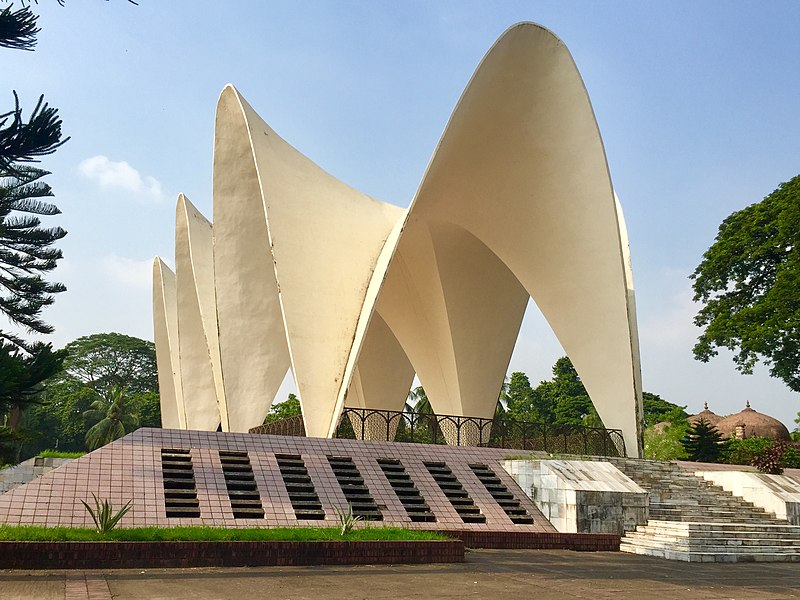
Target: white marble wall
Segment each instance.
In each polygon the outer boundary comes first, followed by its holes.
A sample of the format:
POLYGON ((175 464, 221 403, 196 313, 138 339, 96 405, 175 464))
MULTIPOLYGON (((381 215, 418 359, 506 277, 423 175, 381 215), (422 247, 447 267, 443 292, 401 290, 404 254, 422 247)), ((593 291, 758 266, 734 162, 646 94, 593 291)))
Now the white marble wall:
POLYGON ((771 475, 753 472, 733 471, 700 471, 695 474, 752 503, 757 506, 775 514, 779 518, 785 519, 791 524, 800 526, 800 481, 793 477, 782 475, 771 475))
POLYGON ((635 529, 637 525, 646 523, 648 518, 648 493, 608 462, 567 460, 510 460, 504 462, 503 466, 559 532, 623 533, 635 529))

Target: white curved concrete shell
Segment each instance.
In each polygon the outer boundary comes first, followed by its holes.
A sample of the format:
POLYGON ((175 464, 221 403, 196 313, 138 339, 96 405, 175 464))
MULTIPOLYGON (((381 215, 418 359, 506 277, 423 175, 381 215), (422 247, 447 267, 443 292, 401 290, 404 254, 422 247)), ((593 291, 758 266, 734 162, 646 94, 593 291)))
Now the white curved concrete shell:
POLYGON ((154 329, 156 344, 158 377, 160 400, 161 421, 164 428, 186 429, 186 417, 182 390, 180 360, 177 337, 178 328, 177 317, 177 304, 175 274, 157 257, 153 265, 154 329))
MULTIPOLYGON (((198 394, 204 411, 212 405, 206 396, 215 394, 223 430, 242 431, 261 423, 288 368, 295 376, 308 435, 333 435, 344 405, 399 410, 416 372, 436 413, 491 418, 529 298, 537 304, 574 364, 606 427, 622 429, 629 455, 640 453, 641 390, 632 276, 624 220, 611 183, 602 142, 585 87, 565 45, 549 31, 527 22, 510 28, 487 53, 458 102, 408 211, 367 197, 332 177, 276 135, 230 85, 220 95, 215 133, 213 251, 208 253, 208 228, 192 215, 197 243, 176 243, 178 349, 189 427, 198 394), (191 287, 183 272, 193 272, 195 292, 191 287), (194 270, 182 267, 189 252, 194 270), (198 358, 201 339, 208 356, 198 358), (216 320, 206 316, 215 305, 216 320)), ((174 339, 162 342, 157 324, 157 349, 174 354, 174 339)))

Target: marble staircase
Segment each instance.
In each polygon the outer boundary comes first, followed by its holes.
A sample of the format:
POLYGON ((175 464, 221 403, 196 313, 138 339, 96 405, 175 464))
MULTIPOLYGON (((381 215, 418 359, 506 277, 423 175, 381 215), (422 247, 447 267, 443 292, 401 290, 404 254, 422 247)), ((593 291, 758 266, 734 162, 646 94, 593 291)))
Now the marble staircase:
POLYGON ((794 526, 770 513, 671 463, 629 459, 610 459, 613 464, 649 493, 649 519, 647 525, 639 526, 622 538, 621 551, 692 562, 792 561, 800 563, 800 526, 794 526))

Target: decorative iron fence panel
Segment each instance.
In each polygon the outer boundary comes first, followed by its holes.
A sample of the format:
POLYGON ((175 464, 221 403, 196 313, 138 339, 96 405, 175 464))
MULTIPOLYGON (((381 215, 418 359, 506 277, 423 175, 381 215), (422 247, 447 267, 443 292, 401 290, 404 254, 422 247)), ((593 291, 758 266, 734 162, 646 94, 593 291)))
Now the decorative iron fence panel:
MULTIPOLYGON (((505 418, 487 419, 481 418, 353 408, 344 408, 334 438, 441 444, 465 446, 484 446, 529 451, 539 451, 561 454, 625 457, 626 453, 622 430, 585 427, 580 425, 552 425, 514 420, 505 418)), ((305 432, 301 415, 251 428, 250 433, 297 436, 304 436, 305 432)))

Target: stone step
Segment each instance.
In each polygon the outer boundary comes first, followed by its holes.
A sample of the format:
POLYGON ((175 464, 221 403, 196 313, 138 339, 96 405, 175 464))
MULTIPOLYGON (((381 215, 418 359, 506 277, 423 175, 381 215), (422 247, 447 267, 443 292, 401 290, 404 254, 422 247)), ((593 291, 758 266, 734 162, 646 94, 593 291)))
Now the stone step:
POLYGON ((718 516, 706 514, 669 513, 655 511, 649 514, 651 519, 680 522, 696 522, 701 521, 715 523, 726 523, 731 522, 755 524, 768 524, 772 522, 766 517, 734 515, 724 515, 718 516))
POLYGON ((666 530, 690 532, 724 531, 728 534, 733 533, 745 533, 751 531, 765 531, 778 532, 795 535, 800 535, 800 526, 777 522, 772 522, 755 524, 734 522, 726 523, 718 523, 697 521, 695 522, 678 522, 672 521, 650 520, 645 527, 666 530))
POLYGON ((654 551, 664 550, 689 554, 724 555, 752 555, 756 554, 765 555, 773 555, 796 556, 800 558, 800 550, 793 547, 763 545, 765 546, 749 546, 745 547, 729 546, 678 546, 667 544, 648 543, 624 544, 620 543, 620 551, 631 551, 632 548, 654 551))
POLYGON ((644 528, 640 528, 635 531, 626 533, 624 539, 632 540, 645 539, 656 539, 671 543, 680 544, 690 543, 722 545, 727 544, 736 546, 749 545, 756 545, 760 543, 781 544, 792 546, 800 546, 800 536, 786 534, 777 532, 761 531, 755 531, 732 535, 726 535, 722 532, 707 532, 701 535, 681 535, 676 532, 666 532, 659 530, 652 530, 644 528))
POLYGON ((695 552, 684 552, 661 548, 646 548, 622 543, 619 551, 673 560, 678 560, 688 562, 714 562, 723 563, 746 562, 800 562, 800 554, 779 552, 763 553, 757 552, 745 553, 723 552, 717 553, 695 552))

